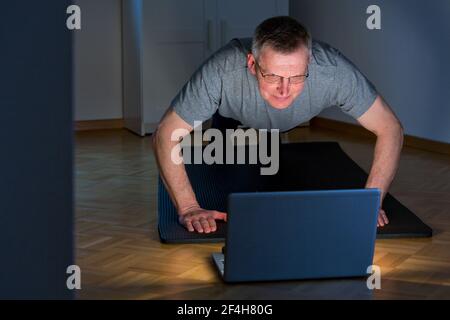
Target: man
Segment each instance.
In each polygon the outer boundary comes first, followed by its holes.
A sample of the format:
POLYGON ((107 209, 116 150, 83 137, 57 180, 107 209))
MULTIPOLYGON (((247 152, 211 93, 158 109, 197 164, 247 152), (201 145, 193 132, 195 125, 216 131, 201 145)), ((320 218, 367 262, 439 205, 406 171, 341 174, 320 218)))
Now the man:
MULTIPOLYGON (((246 126, 258 129, 278 129, 286 131, 310 119, 327 107, 336 106, 354 118, 365 128, 377 136, 373 163, 365 188, 379 188, 384 198, 396 172, 403 140, 403 129, 399 121, 375 88, 354 65, 336 49, 322 42, 312 40, 306 29, 294 19, 289 17, 275 17, 263 21, 256 29, 253 39, 234 39, 209 58, 196 72, 174 99, 153 136, 153 146, 162 179, 179 214, 179 222, 190 231, 210 233, 216 231, 216 220, 226 220, 226 213, 202 209, 197 201, 183 164, 174 164, 171 160, 171 151, 178 142, 171 140, 171 134, 177 129, 193 130, 194 121, 204 121, 210 118, 217 112, 222 116, 240 121, 246 126)), ((377 226, 383 226, 389 222, 385 212, 380 208, 377 226)))

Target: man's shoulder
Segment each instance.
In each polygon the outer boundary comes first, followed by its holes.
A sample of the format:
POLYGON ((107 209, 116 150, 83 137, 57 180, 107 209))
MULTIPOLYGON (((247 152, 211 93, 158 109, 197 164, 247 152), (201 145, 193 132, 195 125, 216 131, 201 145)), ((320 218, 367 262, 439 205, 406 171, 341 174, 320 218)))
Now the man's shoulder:
POLYGON ((220 68, 222 72, 231 72, 236 70, 245 68, 247 63, 247 54, 251 52, 251 46, 252 38, 234 38, 225 45, 215 52, 208 60, 216 65, 220 68))
POLYGON ((341 54, 339 50, 333 47, 327 43, 321 40, 313 39, 312 44, 312 59, 314 63, 320 66, 327 67, 336 67, 341 54))

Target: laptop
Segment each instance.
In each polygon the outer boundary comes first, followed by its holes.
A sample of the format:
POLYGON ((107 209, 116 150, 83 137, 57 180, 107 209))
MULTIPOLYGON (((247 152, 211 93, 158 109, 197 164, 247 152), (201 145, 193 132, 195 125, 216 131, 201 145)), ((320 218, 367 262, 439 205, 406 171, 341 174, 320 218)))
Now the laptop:
POLYGON ((228 215, 225 253, 213 253, 212 258, 225 282, 236 282, 311 279, 355 277, 366 277, 371 270, 373 259, 377 227, 377 219, 380 202, 380 189, 350 189, 345 190, 296 191, 278 192, 233 193, 228 196, 228 215))

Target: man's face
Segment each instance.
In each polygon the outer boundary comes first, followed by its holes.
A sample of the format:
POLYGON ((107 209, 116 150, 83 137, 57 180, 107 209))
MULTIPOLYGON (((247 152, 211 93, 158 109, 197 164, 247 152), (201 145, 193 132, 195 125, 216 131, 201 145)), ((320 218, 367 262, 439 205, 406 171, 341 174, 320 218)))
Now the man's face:
POLYGON ((247 59, 247 64, 249 71, 257 77, 260 92, 263 99, 269 103, 273 107, 277 109, 287 108, 302 91, 306 81, 295 84, 291 83, 287 78, 292 76, 305 75, 307 72, 307 67, 309 59, 308 48, 302 47, 293 53, 283 54, 275 51, 269 47, 265 47, 260 51, 260 56, 257 62, 252 54, 248 54, 247 59), (268 75, 272 74, 284 77, 281 81, 274 83, 269 83, 261 74, 268 75))

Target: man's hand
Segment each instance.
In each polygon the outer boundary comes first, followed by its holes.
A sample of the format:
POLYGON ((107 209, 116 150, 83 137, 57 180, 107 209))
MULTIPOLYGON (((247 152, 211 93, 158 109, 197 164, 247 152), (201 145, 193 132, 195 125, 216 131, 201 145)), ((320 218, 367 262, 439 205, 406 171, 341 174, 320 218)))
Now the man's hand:
POLYGON ((377 223, 377 227, 383 227, 384 225, 389 223, 389 221, 387 217, 386 212, 381 208, 380 207, 377 223))
POLYGON ((186 227, 190 232, 196 231, 200 233, 206 232, 205 233, 215 232, 217 230, 217 226, 215 220, 227 220, 227 214, 223 212, 212 210, 206 210, 199 207, 189 209, 187 212, 184 212, 179 215, 179 223, 186 227))

